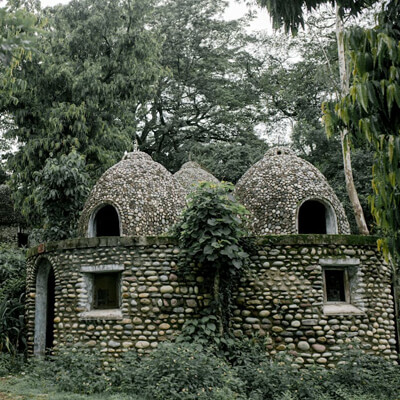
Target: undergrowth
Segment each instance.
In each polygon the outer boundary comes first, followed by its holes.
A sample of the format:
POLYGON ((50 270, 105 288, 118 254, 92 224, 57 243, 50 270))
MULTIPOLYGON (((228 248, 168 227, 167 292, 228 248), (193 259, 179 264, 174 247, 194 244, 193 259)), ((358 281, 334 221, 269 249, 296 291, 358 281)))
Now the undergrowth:
MULTIPOLYGON (((255 340, 237 341, 229 346, 229 359, 214 352, 213 345, 209 348, 195 343, 163 343, 149 355, 140 357, 134 352, 129 352, 112 364, 112 368, 104 369, 100 361, 100 354, 83 350, 64 352, 49 360, 35 360, 25 367, 24 375, 14 379, 14 389, 19 386, 31 387, 30 391, 40 390, 59 394, 48 398, 63 399, 60 393, 76 393, 65 398, 152 400, 235 400, 395 400, 400 398, 400 370, 398 366, 383 359, 353 351, 346 354, 345 363, 330 371, 317 365, 311 368, 297 369, 289 355, 282 354, 272 360, 265 355, 263 341, 255 340)), ((0 359, 0 373, 2 363, 5 359, 0 359)), ((7 390, 14 393, 9 385, 7 390)))

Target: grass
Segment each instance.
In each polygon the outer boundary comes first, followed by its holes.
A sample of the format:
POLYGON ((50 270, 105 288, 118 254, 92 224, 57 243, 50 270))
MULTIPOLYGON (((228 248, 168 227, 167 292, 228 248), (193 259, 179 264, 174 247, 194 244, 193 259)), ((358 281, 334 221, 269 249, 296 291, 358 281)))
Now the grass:
POLYGON ((86 395, 69 392, 60 392, 55 385, 52 385, 51 382, 44 380, 39 380, 23 374, 22 375, 10 376, 4 378, 0 378, 0 400, 144 400, 136 396, 121 394, 100 394, 86 395))

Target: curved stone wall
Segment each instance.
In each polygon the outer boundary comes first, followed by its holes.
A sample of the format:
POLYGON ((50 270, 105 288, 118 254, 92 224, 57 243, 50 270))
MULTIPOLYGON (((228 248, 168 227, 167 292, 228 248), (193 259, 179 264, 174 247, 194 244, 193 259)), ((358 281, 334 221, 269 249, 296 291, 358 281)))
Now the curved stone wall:
POLYGON ((298 157, 290 150, 286 148, 276 147, 268 151, 265 156, 247 171, 236 185, 235 194, 238 199, 250 212, 249 222, 250 228, 255 235, 276 234, 298 234, 298 216, 299 208, 305 200, 318 200, 327 206, 327 210, 334 210, 335 226, 338 234, 350 234, 349 224, 342 205, 326 179, 317 168, 308 162, 298 157))
MULTIPOLYGON (((391 272, 376 248, 376 238, 368 237, 332 235, 295 235, 290 236, 267 236, 256 240, 249 272, 242 280, 234 296, 234 306, 231 327, 237 338, 256 334, 269 337, 265 355, 273 355, 280 351, 292 351, 298 365, 310 365, 316 363, 332 367, 340 360, 343 346, 357 340, 362 350, 397 360, 393 299, 391 291, 391 272), (327 303, 324 285, 324 269, 345 271, 348 278, 349 297, 346 304, 327 303)), ((103 237, 87 239, 82 238, 47 244, 29 251, 27 275, 27 323, 29 352, 33 351, 35 324, 36 271, 41 259, 48 260, 53 267, 56 281, 55 298, 54 343, 56 349, 66 346, 74 347, 79 344, 100 349, 111 359, 130 349, 146 352, 179 333, 184 322, 197 316, 210 302, 212 285, 200 271, 189 276, 181 277, 177 268, 178 246, 168 237, 103 237), (120 273, 121 304, 117 310, 90 310, 87 303, 89 294, 88 279, 94 274, 106 271, 120 273)))

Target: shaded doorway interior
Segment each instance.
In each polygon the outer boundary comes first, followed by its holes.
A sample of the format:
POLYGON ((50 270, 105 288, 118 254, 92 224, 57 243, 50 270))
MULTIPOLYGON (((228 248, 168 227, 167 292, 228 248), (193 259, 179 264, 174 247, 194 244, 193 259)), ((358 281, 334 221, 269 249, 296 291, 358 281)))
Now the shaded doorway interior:
POLYGON ((298 234, 338 234, 338 227, 336 214, 334 209, 328 201, 315 199, 311 199, 302 203, 298 210, 297 221, 298 234))
POLYGON ((327 234, 326 223, 326 212, 324 204, 318 201, 312 200, 308 200, 302 204, 299 210, 298 221, 298 230, 299 234, 327 234))
POLYGON ((97 211, 93 222, 92 233, 94 237, 105 236, 120 236, 120 225, 119 216, 115 208, 111 205, 107 204, 101 208, 97 211))

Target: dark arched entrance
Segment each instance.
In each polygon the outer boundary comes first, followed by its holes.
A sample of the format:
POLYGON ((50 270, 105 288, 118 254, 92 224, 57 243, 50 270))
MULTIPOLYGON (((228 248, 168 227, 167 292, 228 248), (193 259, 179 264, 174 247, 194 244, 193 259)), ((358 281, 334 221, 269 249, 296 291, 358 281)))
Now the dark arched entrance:
POLYGON ((298 234, 337 234, 338 232, 336 215, 332 206, 328 201, 324 200, 310 199, 302 203, 298 210, 297 221, 298 234))
POLYGON ((302 204, 299 210, 298 219, 298 234, 327 234, 326 225, 326 210, 324 204, 318 201, 312 200, 308 200, 302 204))
POLYGON ((97 237, 100 236, 120 236, 120 225, 119 216, 115 208, 111 205, 107 204, 98 210, 95 215, 93 223, 93 236, 97 237))
POLYGON ((37 268, 36 283, 35 312, 35 323, 34 346, 34 355, 39 356, 44 356, 47 350, 53 348, 54 338, 54 326, 55 304, 55 278, 54 271, 50 263, 47 259, 41 259, 37 268))

